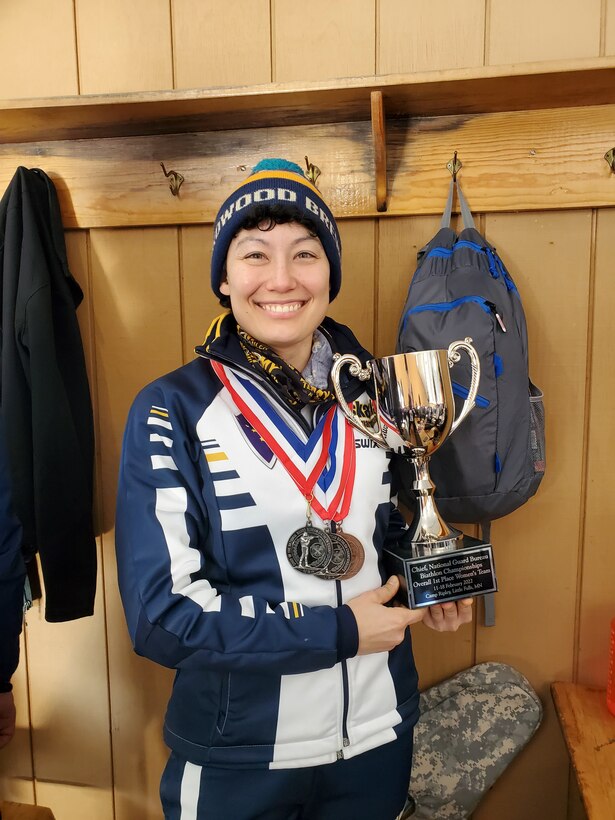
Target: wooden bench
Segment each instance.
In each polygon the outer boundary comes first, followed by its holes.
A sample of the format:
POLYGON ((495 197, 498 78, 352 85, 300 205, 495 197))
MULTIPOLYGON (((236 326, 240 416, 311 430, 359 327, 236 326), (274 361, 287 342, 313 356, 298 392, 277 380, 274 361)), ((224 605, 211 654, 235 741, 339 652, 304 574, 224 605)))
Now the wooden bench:
POLYGON ((54 816, 51 810, 47 807, 17 803, 4 801, 0 801, 0 810, 1 820, 54 820, 54 816))
POLYGON ((557 682, 551 685, 552 695, 586 812, 589 820, 604 820, 615 817, 615 717, 607 710, 605 691, 571 683, 557 682))

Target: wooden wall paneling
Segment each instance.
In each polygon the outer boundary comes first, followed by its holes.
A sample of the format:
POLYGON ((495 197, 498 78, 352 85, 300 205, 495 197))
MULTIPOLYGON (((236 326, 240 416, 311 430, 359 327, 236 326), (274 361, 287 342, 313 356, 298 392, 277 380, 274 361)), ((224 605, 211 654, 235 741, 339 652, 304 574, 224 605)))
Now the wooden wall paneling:
MULTIPOLYGON (((232 191, 263 156, 283 156, 303 164, 305 155, 322 170, 319 186, 336 216, 376 216, 374 154, 369 121, 187 134, 0 145, 0 188, 8 184, 18 164, 44 167, 57 185, 65 227, 106 227, 126 225, 197 224, 214 220, 223 195, 232 191), (179 196, 173 198, 159 162, 186 177, 179 196)), ((461 177, 475 212, 615 206, 615 187, 603 157, 615 134, 615 105, 436 118, 392 119, 387 122, 388 206, 386 217, 442 212, 450 178, 446 166, 456 149, 463 164, 461 177)))
POLYGON ((504 0, 490 0, 489 29, 487 33, 486 63, 491 65, 539 60, 569 59, 598 56, 600 52, 601 0, 586 0, 582 4, 574 0, 518 0, 514 5, 504 0))
MULTIPOLYGON (((211 289, 210 264, 213 235, 212 226, 193 226, 182 228, 180 233, 181 251, 182 302, 183 324, 183 359, 185 363, 195 358, 194 347, 202 343, 212 320, 224 310, 211 289)), ((221 203, 225 194, 221 193, 220 197, 221 203)))
POLYGON ((485 0, 466 0, 452 4, 446 0, 420 0, 410 3, 405 0, 378 0, 378 36, 376 73, 381 74, 436 70, 478 66, 482 66, 484 61, 485 0))
POLYGON ((529 820, 566 816, 568 760, 549 692, 550 681, 571 679, 573 671, 581 501, 583 482, 583 433, 571 435, 571 420, 583 431, 586 421, 585 395, 592 213, 588 211, 486 216, 486 235, 499 251, 521 293, 528 322, 530 346, 530 372, 535 383, 544 391, 547 435, 546 475, 536 496, 512 514, 493 523, 492 534, 500 590, 496 596, 496 627, 477 629, 477 662, 488 660, 510 663, 528 678, 540 696, 546 711, 541 729, 475 814, 477 820, 495 817, 513 820, 519 817, 519 795, 523 793, 523 816, 529 820))
MULTIPOLYGON (((28 617, 29 682, 34 765, 37 802, 52 807, 57 820, 69 820, 88 805, 99 820, 109 820, 113 817, 108 680, 102 569, 99 542, 98 544, 98 582, 94 616, 75 621, 57 624, 44 622, 44 602, 36 602, 28 617)), ((67 232, 66 237, 69 267, 84 291, 84 300, 77 310, 90 382, 94 385, 91 298, 88 270, 87 236, 86 232, 67 232)))
POLYGON ((97 820, 113 820, 107 657, 101 571, 99 577, 94 617, 54 625, 43 620, 43 604, 36 603, 28 619, 29 674, 34 765, 37 803, 51 807, 57 820, 67 820, 85 813, 86 805, 97 820))
POLYGON ((485 212, 607 205, 615 191, 604 160, 604 146, 611 145, 615 128, 615 105, 587 108, 495 113, 482 115, 390 120, 387 124, 389 176, 389 200, 387 213, 442 213, 450 179, 446 166, 456 150, 463 165, 460 178, 474 212, 485 212), (592 181, 588 186, 584 180, 586 173, 592 181))
POLYGON ((134 0, 128 4, 120 0, 107 0, 103 4, 97 0, 75 0, 80 87, 81 94, 89 94, 168 89, 173 88, 171 30, 169 0, 134 0))
POLYGON ((71 95, 80 93, 78 85, 73 0, 55 0, 52 15, 47 0, 3 0, 0 10, 0 98, 38 97, 71 95))
POLYGON ((607 534, 615 522, 615 510, 613 504, 613 474, 610 456, 615 452, 615 419, 610 409, 615 399, 615 385, 612 362, 612 318, 615 312, 615 288, 612 243, 615 227, 615 209, 597 212, 597 226, 595 260, 595 288, 591 367, 590 409, 588 421, 588 451, 585 520, 577 682, 606 689, 610 621, 615 615, 615 554, 610 546, 607 534))
POLYGON ((91 231, 91 252, 97 369, 97 401, 99 414, 104 525, 103 542, 111 698, 112 739, 116 819, 121 820, 159 820, 158 784, 166 753, 161 737, 161 724, 172 677, 171 672, 133 654, 128 636, 117 585, 113 533, 115 501, 120 448, 127 412, 138 390, 147 383, 181 364, 181 321, 177 231, 173 229, 91 231))
POLYGON ((606 14, 604 22, 604 55, 611 55, 615 54, 615 0, 606 0, 606 14))
POLYGON ((333 319, 349 326, 353 331, 362 345, 371 352, 374 348, 375 284, 375 221, 371 219, 362 220, 345 220, 338 223, 342 245, 342 285, 339 295, 331 305, 328 313, 333 319))
POLYGON ((53 812, 53 820, 73 820, 80 817, 96 818, 96 820, 111 820, 113 816, 112 793, 110 789, 100 790, 94 787, 84 787, 83 784, 48 782, 37 781, 36 790, 36 804, 50 808, 53 812))
POLYGON ((271 82, 271 69, 270 0, 229 0, 222 4, 213 0, 172 0, 173 24, 173 55, 175 70, 175 88, 184 88, 245 85, 271 82))
MULTIPOLYGON (((438 217, 426 217, 379 219, 377 306, 376 355, 382 356, 394 354, 399 323, 412 275, 416 267, 416 255, 426 242, 430 240, 438 229, 440 221, 438 217)), ((439 634, 418 624, 412 630, 414 651, 419 672, 421 688, 426 688, 449 677, 458 671, 472 665, 474 654, 474 627, 464 628, 453 634, 439 634)))
POLYGON ((31 745, 29 698, 27 676, 26 648, 23 631, 20 642, 20 662, 12 681, 15 705, 17 714, 16 719, 16 733, 10 744, 0 751, 0 799, 29 803, 34 803, 34 792, 31 745))
POLYGON ((313 0, 300 12, 295 4, 280 0, 271 0, 272 8, 273 72, 272 79, 277 82, 314 80, 375 74, 375 0, 338 0, 334 4, 328 0, 313 0))
POLYGON ((100 140, 93 144, 88 140, 0 146, 0 186, 8 184, 18 164, 43 166, 54 180, 58 192, 65 227, 108 227, 125 225, 186 224, 213 221, 222 202, 248 175, 252 167, 264 157, 279 156, 290 159, 303 166, 305 154, 322 170, 319 186, 333 213, 347 215, 375 212, 375 187, 370 122, 282 127, 275 129, 249 129, 238 131, 100 140), (180 172, 186 178, 178 197, 173 197, 159 162, 164 160, 166 168, 180 172))

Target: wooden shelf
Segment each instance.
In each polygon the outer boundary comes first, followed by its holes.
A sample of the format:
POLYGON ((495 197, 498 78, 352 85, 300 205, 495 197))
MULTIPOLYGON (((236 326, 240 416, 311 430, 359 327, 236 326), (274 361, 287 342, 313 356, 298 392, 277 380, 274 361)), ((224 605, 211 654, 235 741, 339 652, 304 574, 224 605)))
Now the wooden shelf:
POLYGON ((552 695, 573 766, 583 801, 589 820, 604 820, 615 817, 615 717, 607 711, 605 691, 565 682, 552 683, 552 695))
POLYGON ((447 163, 457 149, 463 165, 462 178, 474 212, 615 206, 615 178, 603 157, 615 144, 615 57, 358 78, 303 84, 274 84, 246 87, 0 101, 0 189, 8 184, 18 166, 41 167, 51 176, 59 193, 64 227, 93 228, 100 227, 204 224, 214 219, 222 192, 232 190, 258 160, 273 153, 300 161, 306 156, 323 171, 318 184, 337 218, 434 214, 441 212, 448 187, 447 163), (171 195, 160 163, 186 178, 179 197, 171 195))
POLYGON ((225 88, 0 101, 2 116, 0 143, 17 143, 181 133, 371 120, 371 92, 382 91, 386 117, 440 116, 573 107, 615 103, 615 59, 611 57, 570 61, 558 61, 397 75, 373 76, 299 85, 294 83, 225 88))

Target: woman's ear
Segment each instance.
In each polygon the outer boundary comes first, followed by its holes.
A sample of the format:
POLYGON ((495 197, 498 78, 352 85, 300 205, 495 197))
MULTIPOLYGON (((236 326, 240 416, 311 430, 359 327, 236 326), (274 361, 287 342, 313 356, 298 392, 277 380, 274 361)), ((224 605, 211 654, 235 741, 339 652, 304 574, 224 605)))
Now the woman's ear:
POLYGON ((220 292, 226 296, 230 296, 230 288, 228 282, 228 276, 226 259, 221 270, 221 274, 220 287, 219 285, 220 292))

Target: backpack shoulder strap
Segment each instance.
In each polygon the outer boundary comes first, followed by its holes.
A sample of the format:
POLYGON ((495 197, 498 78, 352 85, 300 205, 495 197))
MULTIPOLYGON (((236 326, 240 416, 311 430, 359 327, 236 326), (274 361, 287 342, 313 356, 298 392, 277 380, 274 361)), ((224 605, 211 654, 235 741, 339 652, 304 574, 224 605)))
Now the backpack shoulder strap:
POLYGON ((458 180, 451 179, 448 196, 441 222, 441 228, 446 228, 450 226, 455 186, 457 187, 457 192, 462 218, 464 228, 474 228, 475 225, 473 217, 458 180))

